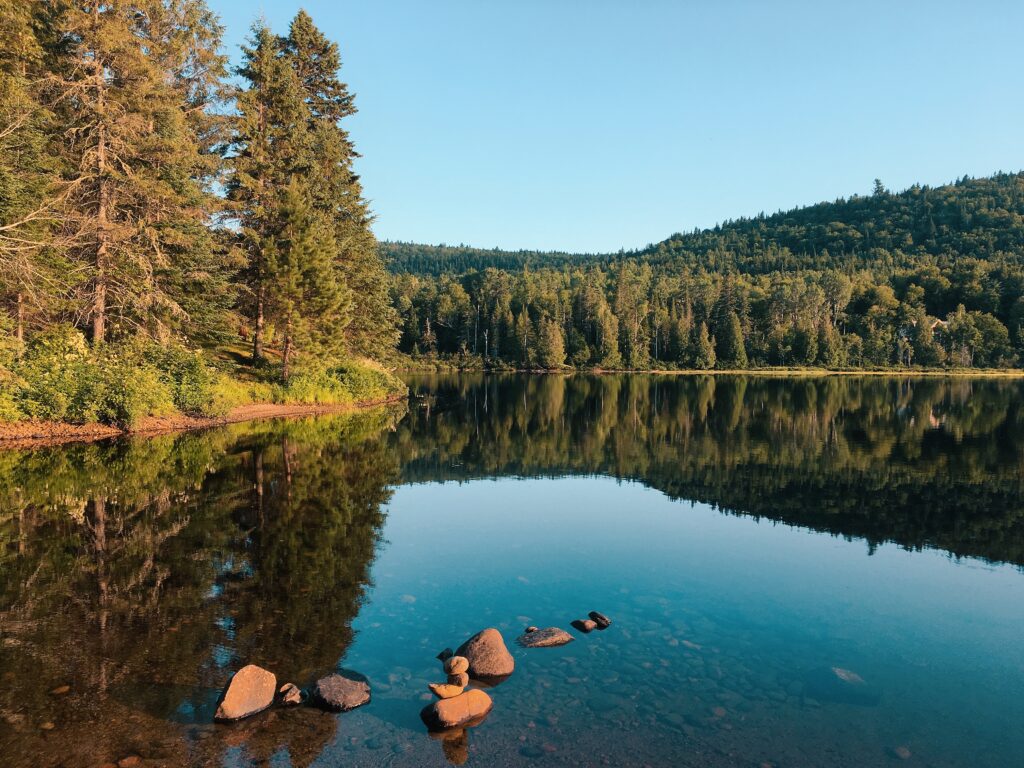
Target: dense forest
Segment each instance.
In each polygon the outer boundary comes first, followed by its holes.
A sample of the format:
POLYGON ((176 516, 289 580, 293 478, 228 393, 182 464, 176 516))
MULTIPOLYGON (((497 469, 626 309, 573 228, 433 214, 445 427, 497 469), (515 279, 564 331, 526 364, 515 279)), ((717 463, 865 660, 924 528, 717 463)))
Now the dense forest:
POLYGON ((1019 366, 1024 342, 1024 174, 1001 174, 933 188, 917 186, 892 194, 877 180, 873 194, 723 224, 712 229, 677 235, 637 252, 603 256, 521 253, 389 243, 382 246, 394 275, 392 293, 401 318, 401 350, 424 360, 442 359, 460 366, 507 366, 550 369, 565 366, 617 369, 740 369, 770 366, 819 366, 833 369, 909 367, 991 368, 1019 366))
POLYGON ((282 36, 257 22, 234 70, 221 49, 222 26, 202 0, 0 0, 0 308, 0 417, 123 421, 175 409, 204 414, 244 398, 312 400, 352 396, 362 381, 362 392, 377 394, 392 384, 379 370, 362 370, 360 360, 390 353, 397 337, 387 277, 370 224, 373 219, 352 162, 357 155, 344 123, 356 110, 352 94, 339 77, 341 54, 302 11, 282 36), (242 374, 266 387, 253 393, 236 384, 240 373, 231 364, 248 366, 242 374))

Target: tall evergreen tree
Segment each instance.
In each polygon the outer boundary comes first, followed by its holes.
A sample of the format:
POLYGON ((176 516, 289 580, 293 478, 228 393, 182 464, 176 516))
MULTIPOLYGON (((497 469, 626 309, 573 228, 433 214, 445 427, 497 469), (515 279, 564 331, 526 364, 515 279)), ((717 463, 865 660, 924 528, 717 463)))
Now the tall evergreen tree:
POLYGON ((68 250, 87 279, 78 314, 90 322, 94 343, 104 342, 111 324, 124 331, 141 328, 160 338, 190 321, 184 303, 187 289, 208 283, 219 257, 208 217, 216 204, 209 184, 217 168, 207 155, 216 138, 200 115, 210 105, 223 69, 223 60, 216 52, 222 31, 201 0, 90 0, 58 6, 60 43, 48 81, 49 103, 64 131, 54 137, 53 149, 65 166, 67 192, 61 218, 63 234, 71 244, 68 250))
POLYGON ((345 328, 347 344, 352 352, 371 355, 387 351, 397 343, 397 317, 390 301, 388 275, 379 254, 376 240, 370 228, 372 217, 353 164, 357 154, 342 121, 356 112, 354 97, 339 77, 341 61, 337 44, 329 40, 317 29, 308 13, 300 11, 291 23, 288 34, 282 41, 284 58, 296 73, 307 109, 311 148, 309 174, 309 185, 314 205, 325 213, 334 228, 334 238, 337 246, 336 263, 352 296, 354 310, 345 328))

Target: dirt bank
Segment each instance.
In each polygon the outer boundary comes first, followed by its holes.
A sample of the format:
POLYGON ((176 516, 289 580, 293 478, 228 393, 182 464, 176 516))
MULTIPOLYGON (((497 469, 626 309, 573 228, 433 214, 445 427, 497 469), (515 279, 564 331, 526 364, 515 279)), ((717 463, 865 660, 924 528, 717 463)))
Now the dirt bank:
POLYGON ((129 429, 98 423, 80 425, 61 422, 37 421, 0 422, 0 449, 29 448, 72 442, 92 441, 125 435, 147 435, 199 429, 261 419, 294 417, 338 413, 399 401, 402 396, 383 400, 352 404, 316 405, 259 403, 239 406, 222 417, 197 417, 180 414, 163 417, 148 417, 129 429))

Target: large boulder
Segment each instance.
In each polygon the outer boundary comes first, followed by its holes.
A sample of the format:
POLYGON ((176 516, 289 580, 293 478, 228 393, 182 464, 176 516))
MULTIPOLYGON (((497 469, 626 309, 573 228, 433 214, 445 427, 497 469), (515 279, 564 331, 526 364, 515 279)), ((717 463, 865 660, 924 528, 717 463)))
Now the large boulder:
POLYGON ((247 665, 234 674, 226 686, 214 716, 215 721, 226 722, 239 720, 265 710, 273 704, 276 689, 276 675, 255 665, 247 665))
POLYGON ((468 673, 473 678, 482 679, 507 677, 514 671, 514 660, 506 647, 501 633, 496 628, 487 628, 471 637, 457 649, 456 655, 464 657, 469 661, 468 673))
POLYGON ((435 731, 478 723, 489 713, 493 705, 490 696, 480 689, 470 689, 455 697, 439 700, 421 710, 421 717, 428 728, 435 731))
POLYGON ((549 628, 540 629, 520 635, 517 639, 519 645, 529 648, 550 647, 564 645, 576 639, 567 632, 557 627, 547 627, 549 628))
POLYGON ((337 673, 333 673, 316 681, 310 693, 310 700, 312 704, 328 711, 341 712, 353 709, 369 702, 370 698, 370 686, 366 680, 347 676, 337 673))

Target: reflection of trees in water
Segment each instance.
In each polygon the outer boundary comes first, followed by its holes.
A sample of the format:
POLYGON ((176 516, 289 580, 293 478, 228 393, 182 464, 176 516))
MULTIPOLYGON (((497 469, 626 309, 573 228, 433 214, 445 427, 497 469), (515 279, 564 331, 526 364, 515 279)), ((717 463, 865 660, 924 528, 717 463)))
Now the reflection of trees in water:
MULTIPOLYGON (((381 430, 393 426, 400 412, 383 410, 348 416, 249 425, 180 435, 24 452, 0 453, 0 676, 0 743, 18 744, 4 753, 25 755, 26 765, 59 749, 68 765, 122 755, 133 746, 187 765, 202 753, 214 761, 223 738, 239 740, 244 729, 220 729, 218 737, 192 743, 170 738, 167 722, 209 723, 213 701, 230 670, 252 660, 304 685, 310 675, 333 668, 352 640, 351 624, 363 596, 397 466, 378 438, 381 430), (73 686, 70 694, 55 696, 48 691, 64 683, 73 686), (57 729, 42 735, 39 725, 49 719, 57 729)), ((334 719, 289 714, 246 726, 246 751, 267 758, 286 743, 295 764, 308 764, 334 733, 334 719)))
POLYGON ((704 501, 736 513, 756 515, 879 543, 890 540, 908 547, 936 546, 953 553, 1024 564, 1024 426, 1023 385, 1014 380, 871 377, 780 378, 735 376, 671 377, 649 376, 440 376, 415 380, 419 406, 390 438, 401 456, 405 481, 460 479, 476 476, 598 473, 642 481, 674 497, 704 501))

